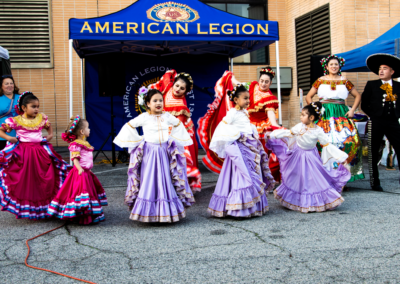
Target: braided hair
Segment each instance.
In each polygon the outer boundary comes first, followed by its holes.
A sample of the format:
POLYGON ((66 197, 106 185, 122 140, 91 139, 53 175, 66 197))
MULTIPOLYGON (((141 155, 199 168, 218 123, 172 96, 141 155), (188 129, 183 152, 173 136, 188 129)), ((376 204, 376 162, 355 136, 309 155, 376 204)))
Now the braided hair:
POLYGON ((242 84, 237 84, 232 91, 228 90, 227 93, 229 97, 230 101, 234 102, 234 98, 238 98, 242 92, 248 92, 247 88, 242 84))
POLYGON ((308 112, 309 116, 314 116, 314 121, 318 121, 322 114, 322 104, 319 102, 312 102, 312 103, 304 107, 303 110, 305 110, 308 112))
POLYGON ((64 132, 63 132, 61 136, 63 140, 69 143, 70 143, 77 139, 79 135, 79 131, 85 127, 85 122, 87 122, 87 120, 82 118, 78 115, 76 117, 72 116, 68 125, 64 132))

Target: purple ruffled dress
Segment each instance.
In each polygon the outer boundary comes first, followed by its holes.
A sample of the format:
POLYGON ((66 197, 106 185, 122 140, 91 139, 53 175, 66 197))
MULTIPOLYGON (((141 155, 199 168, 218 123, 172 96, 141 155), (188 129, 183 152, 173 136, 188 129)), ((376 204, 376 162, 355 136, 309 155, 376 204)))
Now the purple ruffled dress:
POLYGON ((176 222, 186 216, 185 207, 191 206, 195 201, 192 192, 188 183, 186 168, 186 158, 184 154, 184 148, 185 144, 178 145, 177 141, 191 141, 190 137, 183 126, 176 118, 168 113, 155 117, 157 123, 154 125, 154 118, 146 113, 130 121, 121 131, 113 142, 120 146, 129 146, 130 158, 130 163, 128 173, 128 185, 125 197, 125 203, 130 207, 130 219, 143 222, 176 222), (134 128, 138 126, 142 126, 145 133, 143 137, 139 136, 134 128), (171 136, 168 133, 168 124, 171 124, 177 128, 172 130, 171 136), (129 144, 129 141, 135 141, 134 144, 129 144))
POLYGON ((268 166, 268 157, 260 141, 255 136, 257 132, 251 125, 247 115, 247 111, 238 111, 232 108, 216 129, 210 145, 210 149, 217 153, 219 157, 225 158, 223 165, 216 187, 209 204, 208 211, 212 216, 219 217, 224 217, 228 215, 236 217, 242 217, 261 216, 268 211, 268 204, 266 193, 273 189, 275 182, 268 166))
POLYGON ((292 210, 299 211, 303 213, 312 212, 320 212, 335 208, 341 204, 344 200, 341 193, 343 187, 351 177, 351 173, 340 163, 344 162, 347 158, 346 154, 328 142, 328 137, 319 126, 310 129, 300 124, 289 130, 277 130, 271 133, 271 139, 268 140, 266 146, 273 151, 278 158, 281 167, 282 183, 274 192, 275 198, 284 206, 292 210), (324 146, 321 158, 315 145, 318 140, 324 146))

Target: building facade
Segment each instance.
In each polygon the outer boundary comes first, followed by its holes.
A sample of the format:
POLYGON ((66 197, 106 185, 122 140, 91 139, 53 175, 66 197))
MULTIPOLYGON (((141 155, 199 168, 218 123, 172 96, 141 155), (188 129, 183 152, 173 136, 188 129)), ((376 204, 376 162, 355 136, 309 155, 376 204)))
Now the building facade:
MULTIPOLYGON (((205 0, 204 2, 216 8, 245 17, 275 21, 279 22, 280 42, 280 65, 292 69, 292 88, 282 90, 282 119, 284 127, 290 127, 299 122, 299 87, 303 88, 305 96, 310 87, 310 56, 345 52, 369 43, 384 33, 400 21, 400 0, 246 0, 205 0)), ((89 18, 101 16, 121 10, 136 1, 130 0, 19 0, 0 0, 0 45, 10 50, 12 70, 15 80, 21 91, 29 90, 38 96, 41 102, 41 111, 48 115, 55 130, 54 144, 59 146, 66 145, 59 137, 69 121, 69 74, 68 41, 68 19, 73 18, 89 18)), ((234 59, 233 71, 239 80, 245 82, 257 80, 257 67, 276 66, 275 44, 266 48, 234 59)), ((73 53, 74 113, 82 113, 81 60, 73 53)), ((367 80, 375 79, 376 75, 369 73, 344 73, 353 83, 361 94, 367 80)), ((350 97, 347 102, 350 106, 353 101, 350 97)))

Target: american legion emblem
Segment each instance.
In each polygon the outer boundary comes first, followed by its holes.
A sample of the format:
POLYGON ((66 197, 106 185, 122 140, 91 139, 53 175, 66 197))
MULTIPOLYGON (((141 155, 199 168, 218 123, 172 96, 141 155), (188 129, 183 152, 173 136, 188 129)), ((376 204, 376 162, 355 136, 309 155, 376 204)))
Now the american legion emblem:
POLYGON ((148 10, 147 11, 147 17, 152 20, 159 22, 193 22, 200 18, 197 11, 184 4, 177 3, 173 2, 166 2, 155 5, 148 10))

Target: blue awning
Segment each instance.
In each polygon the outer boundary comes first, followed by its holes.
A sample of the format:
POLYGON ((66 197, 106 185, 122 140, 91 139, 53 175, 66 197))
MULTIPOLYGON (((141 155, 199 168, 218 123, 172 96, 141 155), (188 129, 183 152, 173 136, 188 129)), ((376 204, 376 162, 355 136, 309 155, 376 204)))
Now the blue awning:
POLYGON ((370 72, 366 65, 366 61, 367 57, 373 54, 378 53, 385 53, 397 56, 398 58, 400 55, 400 22, 398 24, 376 39, 370 43, 361 47, 355 49, 344 53, 337 54, 345 59, 345 65, 342 69, 342 71, 349 72, 370 72))
POLYGON ((206 53, 219 54, 231 57, 239 56, 266 46, 279 40, 278 22, 272 21, 252 20, 221 11, 196 0, 186 0, 175 2, 163 2, 159 0, 139 0, 121 11, 101 17, 86 19, 69 19, 69 38, 74 40, 74 47, 80 58, 101 53, 123 52, 154 56, 166 56, 179 53, 202 54, 206 53))

